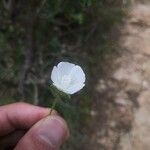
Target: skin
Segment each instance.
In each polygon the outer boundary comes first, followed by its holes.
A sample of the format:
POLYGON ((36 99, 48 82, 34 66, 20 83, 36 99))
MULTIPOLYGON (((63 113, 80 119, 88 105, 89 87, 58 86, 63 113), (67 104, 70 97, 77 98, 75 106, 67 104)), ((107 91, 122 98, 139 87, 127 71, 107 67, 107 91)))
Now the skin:
POLYGON ((50 114, 49 116, 50 109, 39 107, 24 103, 15 103, 10 105, 2 106, 0 108, 0 150, 6 150, 10 149, 19 150, 59 150, 60 146, 68 139, 69 135, 69 131, 66 122, 59 116, 54 111, 51 116, 50 114))

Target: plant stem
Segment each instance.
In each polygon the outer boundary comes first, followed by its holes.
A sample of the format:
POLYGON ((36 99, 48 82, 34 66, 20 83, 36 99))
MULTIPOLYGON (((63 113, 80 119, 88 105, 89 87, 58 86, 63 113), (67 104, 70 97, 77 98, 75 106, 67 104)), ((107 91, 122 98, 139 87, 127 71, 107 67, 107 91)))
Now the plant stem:
POLYGON ((57 102, 57 98, 56 97, 52 105, 49 115, 51 115, 53 110, 55 107, 57 102))
POLYGON ((52 94, 55 99, 53 103, 52 104, 51 111, 50 109, 50 114, 48 115, 51 115, 53 110, 55 107, 57 103, 57 102, 61 100, 59 94, 58 96, 58 92, 57 94, 56 91, 52 88, 50 88, 52 94))

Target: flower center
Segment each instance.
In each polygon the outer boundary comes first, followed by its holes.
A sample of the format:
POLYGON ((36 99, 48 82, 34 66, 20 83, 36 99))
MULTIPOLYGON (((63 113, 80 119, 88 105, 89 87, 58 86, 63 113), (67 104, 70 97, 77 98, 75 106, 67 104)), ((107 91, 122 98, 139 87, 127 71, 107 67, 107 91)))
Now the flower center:
POLYGON ((66 75, 64 75, 61 80, 61 85, 65 88, 66 88, 70 85, 71 81, 71 80, 70 76, 66 75))

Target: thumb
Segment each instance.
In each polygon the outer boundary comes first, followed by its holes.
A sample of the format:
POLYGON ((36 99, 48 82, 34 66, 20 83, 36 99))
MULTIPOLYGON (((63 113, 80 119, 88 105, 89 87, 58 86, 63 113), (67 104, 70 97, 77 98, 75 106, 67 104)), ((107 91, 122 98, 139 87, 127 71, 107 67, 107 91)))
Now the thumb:
POLYGON ((61 145, 69 136, 69 131, 66 123, 61 117, 57 116, 49 116, 41 120, 32 127, 18 143, 15 148, 15 150, 52 150, 58 150, 61 145))

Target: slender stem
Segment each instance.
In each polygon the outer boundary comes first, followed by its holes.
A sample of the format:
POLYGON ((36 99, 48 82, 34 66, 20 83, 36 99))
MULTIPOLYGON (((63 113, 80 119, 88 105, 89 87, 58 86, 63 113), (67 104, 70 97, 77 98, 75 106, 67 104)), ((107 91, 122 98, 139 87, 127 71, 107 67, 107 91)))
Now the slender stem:
POLYGON ((49 115, 51 115, 53 110, 55 107, 57 102, 57 98, 56 97, 52 105, 49 115))
POLYGON ((57 102, 61 100, 60 97, 53 88, 50 88, 52 94, 55 99, 53 103, 52 104, 51 110, 50 111, 50 115, 51 115, 53 110, 55 107, 57 103, 57 102))

